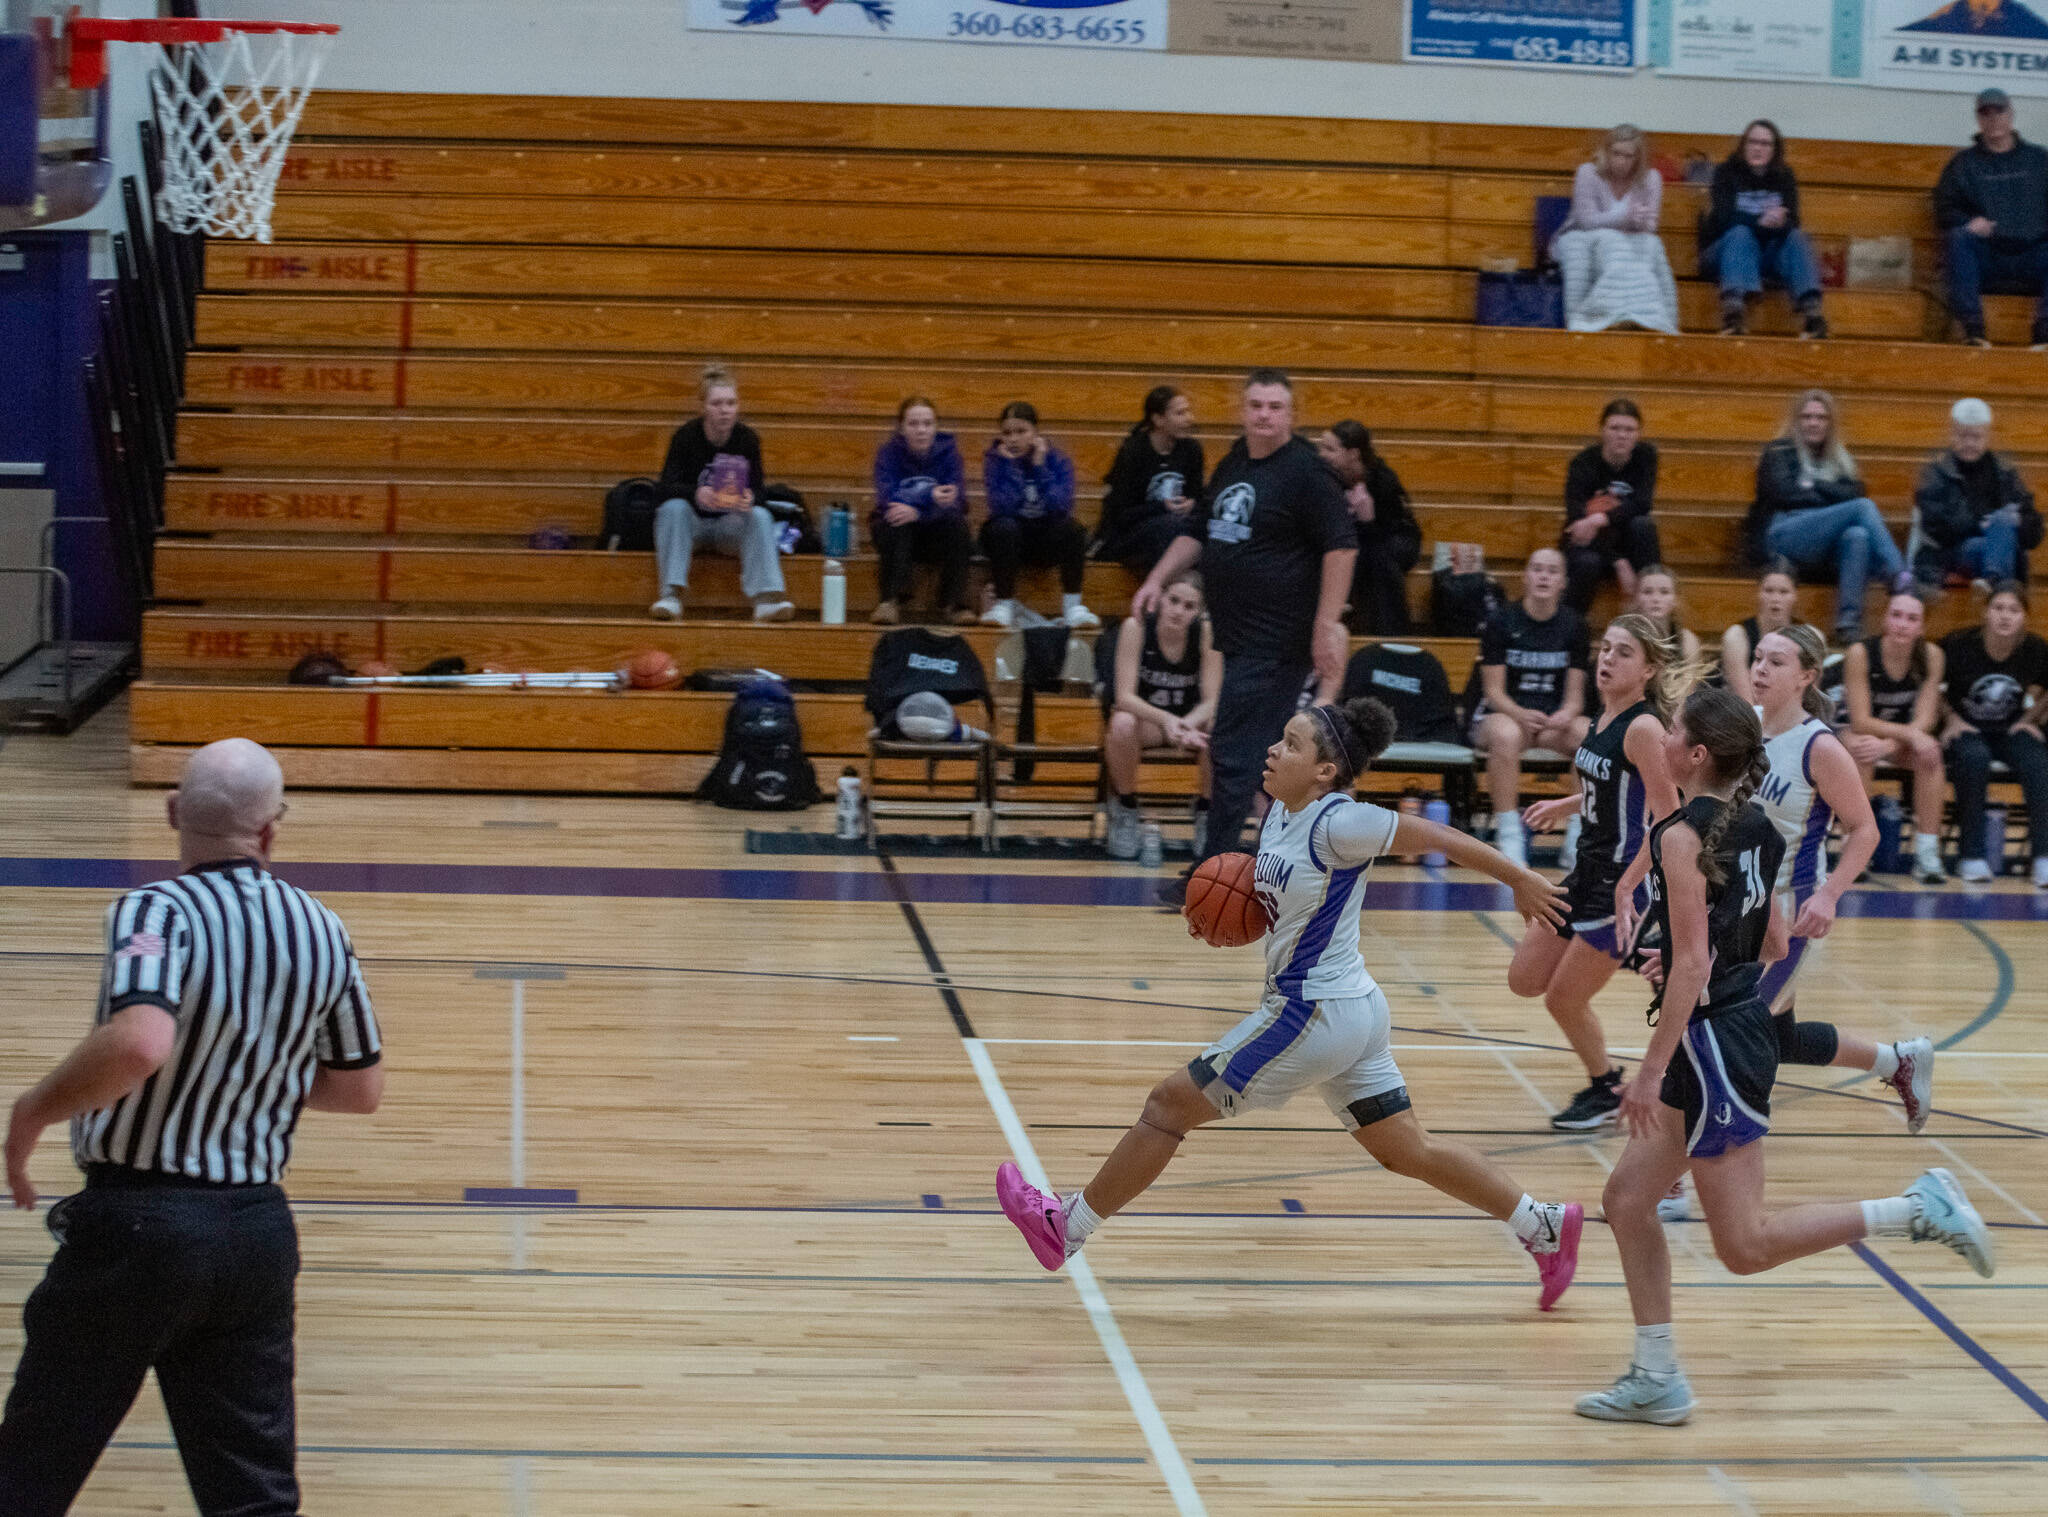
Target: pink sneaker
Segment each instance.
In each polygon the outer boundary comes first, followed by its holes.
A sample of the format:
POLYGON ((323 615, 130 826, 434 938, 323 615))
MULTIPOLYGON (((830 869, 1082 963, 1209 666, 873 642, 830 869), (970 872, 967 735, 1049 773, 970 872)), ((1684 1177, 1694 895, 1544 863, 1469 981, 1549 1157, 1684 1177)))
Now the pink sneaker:
MULTIPOLYGON (((1048 1195, 1028 1183, 1014 1162, 1003 1162, 997 1172, 998 1200, 1004 1213, 1021 1232, 1036 1258, 1049 1271, 1059 1271, 1066 1259, 1064 1206, 1057 1196, 1048 1195)), ((1576 1223, 1571 1236, 1576 1244, 1576 1223)))
POLYGON ((1584 1216, 1582 1204, 1575 1202, 1565 1204, 1558 1249, 1549 1253, 1533 1254, 1538 1269, 1541 1286, 1539 1297, 1539 1310, 1546 1312, 1551 1310, 1569 1287, 1575 1275, 1584 1216))

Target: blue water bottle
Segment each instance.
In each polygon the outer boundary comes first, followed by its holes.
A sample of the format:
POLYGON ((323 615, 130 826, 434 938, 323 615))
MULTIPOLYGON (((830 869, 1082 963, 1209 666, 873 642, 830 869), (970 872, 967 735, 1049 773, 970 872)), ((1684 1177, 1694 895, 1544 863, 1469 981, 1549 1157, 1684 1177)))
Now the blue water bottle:
MULTIPOLYGON (((1451 820, 1451 812, 1448 803, 1441 799, 1432 799, 1423 806, 1423 819, 1436 824, 1448 826, 1451 820)), ((1421 863, 1426 867, 1443 868, 1448 861, 1442 852, 1427 852, 1422 855, 1421 863)))
POLYGON ((851 510, 844 503, 835 503, 828 509, 824 548, 827 556, 843 559, 851 555, 853 548, 853 524, 851 510))
POLYGON ((1905 863, 1902 849, 1903 813, 1898 800, 1890 795, 1877 797, 1873 807, 1879 838, 1869 866, 1875 873, 1896 874, 1902 872, 1905 863))

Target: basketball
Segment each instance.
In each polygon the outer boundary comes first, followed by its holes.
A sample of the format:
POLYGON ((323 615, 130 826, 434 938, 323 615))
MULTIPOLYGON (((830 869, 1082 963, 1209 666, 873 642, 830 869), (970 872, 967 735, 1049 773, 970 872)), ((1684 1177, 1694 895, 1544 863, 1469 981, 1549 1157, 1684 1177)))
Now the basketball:
POLYGON ((385 660, 371 660, 361 665, 356 673, 362 677, 376 677, 380 678, 396 676, 399 672, 395 666, 385 660))
POLYGON ((673 656, 662 649, 643 649, 632 654, 626 663, 625 670, 629 684, 636 689, 672 689, 680 683, 681 672, 673 656))
POLYGON ((1266 907, 1254 891, 1254 857, 1241 851, 1213 856, 1197 866, 1187 884, 1183 912, 1191 934, 1216 947, 1238 947, 1254 942, 1269 930, 1271 923, 1266 907))

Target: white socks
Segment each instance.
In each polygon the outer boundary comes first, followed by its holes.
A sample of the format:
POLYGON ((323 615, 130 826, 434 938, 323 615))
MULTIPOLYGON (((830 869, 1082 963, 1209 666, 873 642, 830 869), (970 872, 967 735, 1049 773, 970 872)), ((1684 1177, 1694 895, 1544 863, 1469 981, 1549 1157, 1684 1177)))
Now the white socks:
POLYGON ((1895 1044, 1877 1044, 1875 1061, 1871 1073, 1879 1081, 1889 1081, 1896 1073, 1899 1067, 1899 1058, 1895 1044))
POLYGON ((1077 1191, 1064 1201, 1066 1256, 1070 1257, 1079 1251, 1102 1220, 1085 1202, 1084 1193, 1077 1191))
POLYGON ((1939 864, 1939 838, 1938 834, 1916 833, 1914 839, 1915 860, 1925 863, 1939 864))
POLYGON ((1905 1195, 1875 1200, 1867 1200, 1860 1203, 1867 1237, 1910 1237, 1916 1208, 1913 1200, 1905 1195))
POLYGON ((1564 1209, 1562 1204, 1537 1202, 1525 1192, 1507 1223, 1532 1253, 1545 1254, 1555 1252, 1560 1245, 1564 1209))
POLYGON ((1654 1376, 1670 1376, 1679 1373, 1671 1323, 1637 1326, 1633 1362, 1637 1367, 1654 1376))
POLYGON ((1082 594, 1078 593, 1063 593, 1062 600, 1063 612, 1071 612, 1082 605, 1082 594))

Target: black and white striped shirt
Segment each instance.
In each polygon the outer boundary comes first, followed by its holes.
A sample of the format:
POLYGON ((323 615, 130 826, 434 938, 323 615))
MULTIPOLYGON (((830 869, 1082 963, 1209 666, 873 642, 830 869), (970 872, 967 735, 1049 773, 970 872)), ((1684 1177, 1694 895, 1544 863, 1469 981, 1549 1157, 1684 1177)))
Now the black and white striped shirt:
POLYGON ((288 1162, 292 1135, 319 1066, 357 1070, 379 1062, 380 1034, 348 933, 332 910, 249 859, 206 864, 123 895, 107 912, 108 943, 97 1022, 139 1002, 159 1006, 178 1020, 172 1054, 154 1074, 114 1105, 77 1116, 72 1123, 73 1154, 80 1166, 108 1164, 219 1183, 256 1184, 280 1180, 288 1162))

